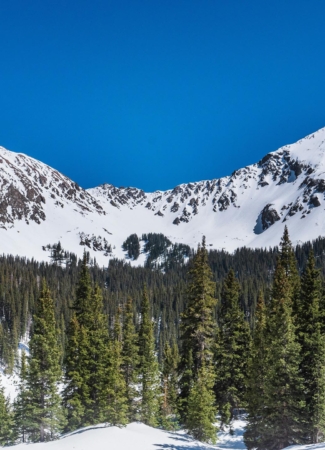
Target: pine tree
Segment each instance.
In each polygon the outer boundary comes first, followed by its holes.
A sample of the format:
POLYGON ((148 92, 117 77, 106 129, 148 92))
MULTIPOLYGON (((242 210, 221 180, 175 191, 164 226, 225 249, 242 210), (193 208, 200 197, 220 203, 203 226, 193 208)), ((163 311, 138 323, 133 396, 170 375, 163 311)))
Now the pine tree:
POLYGON ((301 282, 301 292, 298 315, 296 319, 297 329, 297 339, 301 347, 301 352, 300 373, 303 377, 304 391, 306 404, 305 409, 305 421, 308 443, 317 443, 323 441, 325 436, 325 341, 324 336, 321 331, 322 323, 319 306, 321 295, 321 283, 319 270, 316 269, 313 251, 311 249, 305 271, 303 274, 301 282))
POLYGON ((139 359, 138 336, 135 329, 134 322, 133 302, 129 297, 124 314, 123 329, 122 360, 122 368, 124 376, 126 388, 126 394, 128 409, 128 413, 127 415, 130 422, 136 419, 136 410, 135 399, 137 395, 136 385, 138 381, 137 367, 139 363, 139 359))
POLYGON ((87 339, 86 349, 87 353, 84 362, 88 370, 88 379, 91 407, 86 410, 86 419, 87 423, 96 423, 102 421, 103 411, 105 399, 105 386, 107 377, 108 357, 110 353, 110 345, 108 333, 107 318, 103 312, 103 300, 100 288, 96 285, 93 290, 91 296, 86 318, 86 311, 84 314, 82 327, 84 328, 87 339))
POLYGON ((214 376, 211 364, 207 368, 204 362, 199 371, 198 376, 193 385, 190 391, 188 399, 188 410, 186 418, 186 427, 191 435, 196 439, 205 442, 215 444, 216 442, 216 426, 214 425, 216 417, 215 399, 213 392, 214 376))
POLYGON ((146 286, 144 288, 141 306, 141 318, 139 334, 139 378, 141 385, 141 387, 140 421, 150 426, 158 426, 159 406, 159 371, 157 358, 155 352, 155 346, 153 329, 153 325, 150 314, 149 298, 146 286))
POLYGON ((217 337, 216 358, 216 377, 215 390, 217 403, 221 417, 221 422, 228 424, 233 419, 235 410, 245 405, 247 369, 248 359, 250 348, 250 332, 248 324, 240 308, 239 301, 239 284, 232 269, 231 269, 223 283, 221 295, 221 305, 218 319, 219 327, 217 337))
POLYGON ((113 425, 125 426, 128 421, 127 419, 128 407, 126 393, 126 385, 122 368, 122 329, 120 319, 120 310, 118 310, 115 319, 113 336, 109 358, 109 366, 107 374, 107 383, 106 387, 107 391, 107 398, 105 395, 106 405, 106 421, 113 425))
POLYGON ((267 326, 267 344, 266 377, 263 415, 261 420, 262 434, 257 449, 280 450, 285 447, 301 442, 304 426, 302 422, 304 402, 302 378, 299 372, 300 358, 300 346, 296 339, 292 311, 292 284, 280 259, 277 264, 275 273, 272 298, 267 326))
POLYGON ((280 246, 279 262, 284 269, 286 277, 288 281, 288 287, 289 291, 288 295, 290 296, 292 303, 292 308, 294 319, 299 313, 300 284, 300 280, 299 273, 297 267, 297 263, 291 241, 290 242, 289 234, 287 226, 285 226, 283 235, 281 239, 280 246))
POLYGON ((29 399, 31 407, 31 437, 33 441, 40 441, 51 440, 55 438, 62 429, 63 417, 63 413, 60 404, 60 397, 58 391, 58 385, 61 380, 60 353, 54 311, 54 303, 49 290, 44 280, 40 295, 35 306, 35 313, 33 317, 33 333, 30 342, 30 360, 28 374, 28 383, 29 399))
POLYGON ((266 333, 266 311, 263 294, 260 292, 256 308, 252 347, 248 363, 247 391, 246 395, 247 405, 247 424, 244 435, 244 440, 246 447, 250 450, 259 447, 261 435, 263 434, 261 419, 262 421, 265 398, 265 389, 267 364, 266 333))
POLYGON ((178 372, 179 356, 177 344, 175 343, 171 347, 167 341, 164 350, 162 368, 162 389, 163 391, 161 409, 161 423, 163 428, 169 430, 174 430, 178 428, 178 413, 177 409, 178 391, 178 372))
POLYGON ((214 315, 216 304, 216 300, 214 296, 215 290, 215 282, 211 280, 213 278, 211 270, 208 264, 208 256, 205 244, 205 238, 203 238, 202 243, 193 259, 191 267, 188 274, 189 278, 189 282, 187 290, 187 304, 184 312, 182 316, 181 331, 182 347, 180 369, 181 374, 180 383, 180 396, 179 403, 182 420, 186 422, 187 408, 187 401, 192 385, 197 379, 200 368, 204 365, 207 367, 211 362, 213 357, 214 344, 216 325, 214 315), (192 380, 188 378, 192 376, 192 380))
POLYGON ((5 398, 4 389, 0 383, 0 445, 3 446, 9 445, 13 443, 14 436, 13 433, 13 415, 10 406, 9 400, 5 398))
POLYGON ((72 319, 69 327, 65 363, 65 373, 66 387, 64 393, 64 403, 68 412, 68 430, 101 422, 105 415, 104 411, 106 407, 105 396, 109 345, 107 319, 103 312, 103 302, 101 293, 98 285, 92 290, 86 255, 84 256, 77 289, 76 301, 74 307, 75 315, 72 319))
POLYGON ((193 353, 193 362, 196 374, 203 364, 212 359, 215 333, 216 326, 214 316, 214 311, 216 306, 215 291, 215 284, 211 270, 208 264, 208 255, 205 244, 205 238, 203 238, 201 247, 199 246, 188 274, 189 278, 189 283, 187 291, 187 304, 182 319, 181 329, 182 331, 182 348, 184 355, 188 355, 188 350, 191 349, 193 353))
POLYGON ((31 412, 32 414, 31 405, 29 399, 30 392, 29 394, 27 383, 28 369, 25 352, 23 350, 21 357, 19 380, 18 389, 18 394, 15 400, 13 405, 14 421, 14 433, 19 441, 20 442, 24 443, 28 441, 28 437, 31 424, 31 412))
POLYGON ((79 323, 75 315, 71 319, 68 329, 66 353, 65 358, 65 382, 66 386, 63 393, 63 401, 66 411, 67 420, 66 431, 74 430, 86 424, 85 417, 87 408, 90 407, 89 378, 88 368, 83 364, 87 357, 87 348, 88 342, 85 330, 79 323))

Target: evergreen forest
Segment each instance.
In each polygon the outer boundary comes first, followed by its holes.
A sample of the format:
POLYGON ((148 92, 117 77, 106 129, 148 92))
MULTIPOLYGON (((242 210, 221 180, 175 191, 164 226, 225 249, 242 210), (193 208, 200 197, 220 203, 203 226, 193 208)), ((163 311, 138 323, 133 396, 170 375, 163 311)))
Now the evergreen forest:
POLYGON ((286 226, 279 247, 267 249, 240 248, 232 254, 209 249, 204 238, 195 252, 185 245, 173 244, 162 235, 131 235, 123 245, 130 259, 138 259, 140 250, 139 241, 143 241, 148 257, 144 267, 133 267, 126 261, 110 260, 107 267, 101 268, 85 252, 82 260, 64 251, 59 244, 55 246, 49 264, 12 256, 0 256, 0 365, 6 374, 19 373, 18 395, 11 403, 0 384, 0 445, 11 445, 22 442, 41 442, 55 439, 62 433, 99 423, 123 426, 133 421, 168 430, 183 428, 199 441, 216 443, 216 429, 231 425, 238 414, 245 414, 247 424, 244 440, 248 449, 279 450, 293 444, 309 444, 325 441, 325 239, 321 238, 293 248, 286 226))

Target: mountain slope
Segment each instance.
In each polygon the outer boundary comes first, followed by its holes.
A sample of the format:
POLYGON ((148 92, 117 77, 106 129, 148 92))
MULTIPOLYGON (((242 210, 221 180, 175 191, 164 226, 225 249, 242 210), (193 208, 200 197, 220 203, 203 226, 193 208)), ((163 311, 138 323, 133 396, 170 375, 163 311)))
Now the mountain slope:
MULTIPOLYGON (((61 242, 64 249, 81 255, 85 246, 100 265, 106 265, 110 257, 126 258, 126 254, 122 249, 122 243, 130 234, 163 233, 172 241, 195 246, 201 241, 202 235, 206 235, 208 245, 212 248, 224 248, 230 251, 242 246, 265 247, 277 245, 286 223, 294 243, 303 242, 325 234, 324 208, 325 176, 325 127, 292 145, 287 145, 265 156, 257 163, 235 171, 229 176, 223 178, 179 185, 172 190, 147 193, 135 188, 117 188, 108 184, 85 190, 59 172, 32 158, 0 148, 0 232, 3 252, 45 260, 49 260, 49 253, 44 246, 61 242)), ((143 264, 146 255, 140 255, 139 259, 131 264, 143 264)))

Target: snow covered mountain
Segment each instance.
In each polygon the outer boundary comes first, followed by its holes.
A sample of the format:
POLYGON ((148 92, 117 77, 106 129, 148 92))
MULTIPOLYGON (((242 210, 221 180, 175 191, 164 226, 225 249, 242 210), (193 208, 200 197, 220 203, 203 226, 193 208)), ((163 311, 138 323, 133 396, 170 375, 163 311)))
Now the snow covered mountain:
MULTIPOLYGON (((293 244, 325 236, 325 127, 292 145, 287 145, 265 156, 257 163, 235 171, 229 176, 218 179, 182 184, 171 190, 147 193, 135 188, 118 188, 108 184, 85 190, 59 172, 40 162, 25 155, 12 152, 0 147, 0 231, 2 246, 1 251, 48 261, 49 253, 46 246, 60 242, 64 249, 81 255, 85 246, 100 265, 106 265, 110 257, 126 258, 126 254, 122 249, 122 244, 129 235, 136 233, 140 238, 143 233, 163 233, 172 241, 196 247, 205 234, 209 248, 233 250, 240 246, 259 247, 270 247, 278 244, 286 222, 293 244)), ((146 258, 143 253, 133 264, 142 264, 146 258)))

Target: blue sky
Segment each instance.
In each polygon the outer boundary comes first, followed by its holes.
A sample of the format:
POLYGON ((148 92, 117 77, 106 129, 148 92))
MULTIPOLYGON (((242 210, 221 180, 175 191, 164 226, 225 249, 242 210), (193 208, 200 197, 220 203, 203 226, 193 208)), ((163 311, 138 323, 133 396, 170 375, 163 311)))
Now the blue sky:
POLYGON ((267 3, 256 0, 117 0, 1 0, 0 5, 1 28, 0 35, 0 145, 15 151, 26 153, 56 168, 86 188, 108 182, 118 186, 136 186, 148 191, 171 188, 180 183, 221 177, 238 168, 257 161, 267 153, 325 126, 325 47, 324 30, 325 2, 321 0, 273 0, 267 3))

